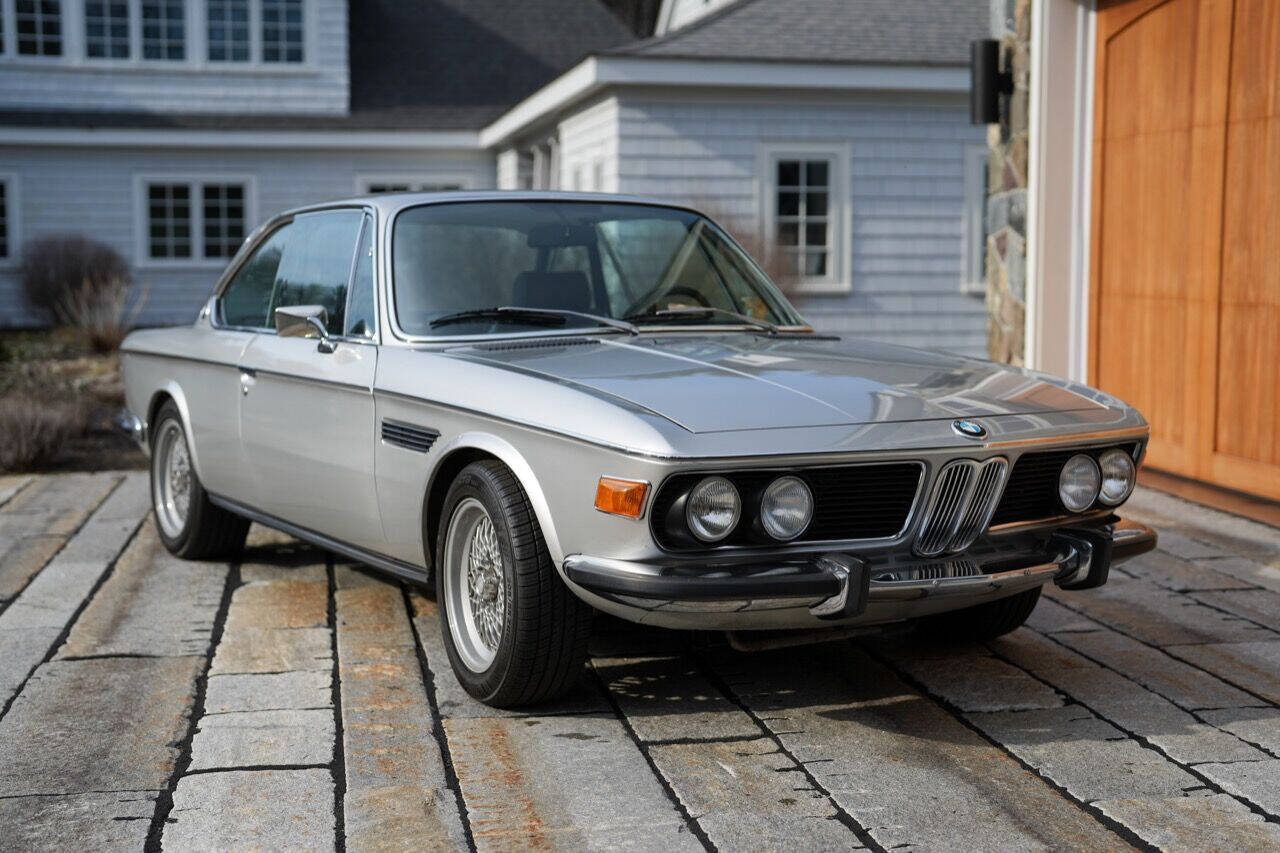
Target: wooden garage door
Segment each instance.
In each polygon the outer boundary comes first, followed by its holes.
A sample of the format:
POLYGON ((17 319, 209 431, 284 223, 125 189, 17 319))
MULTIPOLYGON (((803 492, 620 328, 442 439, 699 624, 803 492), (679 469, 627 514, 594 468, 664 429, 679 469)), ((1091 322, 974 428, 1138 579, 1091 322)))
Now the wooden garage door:
POLYGON ((1148 465, 1272 499, 1280 499, 1280 206, 1280 0, 1133 0, 1101 4, 1098 15, 1095 107, 1090 371, 1093 382, 1139 407, 1153 426, 1148 465))

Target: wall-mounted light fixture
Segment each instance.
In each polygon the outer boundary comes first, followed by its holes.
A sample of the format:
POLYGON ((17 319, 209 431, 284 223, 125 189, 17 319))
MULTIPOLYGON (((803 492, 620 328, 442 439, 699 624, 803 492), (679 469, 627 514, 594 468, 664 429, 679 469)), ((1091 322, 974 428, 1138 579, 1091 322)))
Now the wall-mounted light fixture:
POLYGON ((1013 92, 1013 80, 1010 72, 1000 70, 1000 42, 994 39, 983 39, 971 41, 971 88, 970 93, 971 123, 976 124, 990 124, 1000 121, 1000 95, 1007 95, 1013 92))

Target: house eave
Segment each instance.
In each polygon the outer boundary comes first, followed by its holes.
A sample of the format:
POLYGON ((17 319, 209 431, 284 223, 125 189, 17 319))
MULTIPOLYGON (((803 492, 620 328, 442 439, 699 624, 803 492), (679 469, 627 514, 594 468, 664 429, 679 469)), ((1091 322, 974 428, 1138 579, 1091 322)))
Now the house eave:
POLYGON ((427 131, 318 129, 296 130, 233 130, 0 126, 0 145, 14 145, 199 148, 341 150, 354 148, 384 150, 477 150, 481 148, 478 131, 427 131))
POLYGON ((869 64, 702 58, 662 58, 612 55, 590 56, 509 109, 481 131, 478 139, 484 148, 500 147, 524 130, 572 104, 611 87, 649 86, 783 90, 967 93, 971 81, 966 67, 893 64, 869 64))

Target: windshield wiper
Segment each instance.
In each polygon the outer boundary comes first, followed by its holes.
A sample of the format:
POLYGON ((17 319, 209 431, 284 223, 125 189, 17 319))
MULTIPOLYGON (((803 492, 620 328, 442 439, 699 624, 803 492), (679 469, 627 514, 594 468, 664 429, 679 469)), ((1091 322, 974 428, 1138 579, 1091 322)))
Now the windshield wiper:
POLYGON ((765 331, 772 336, 779 333, 780 327, 775 324, 746 315, 724 309, 708 306, 689 306, 660 309, 651 309, 623 318, 627 321, 638 323, 669 318, 708 316, 724 316, 765 331))
POLYGON ((564 325, 567 318, 576 317, 589 320, 600 326, 619 329, 633 335, 639 334, 639 330, 630 322, 594 314, 566 309, 538 308, 518 306, 499 306, 490 308, 474 309, 447 314, 430 321, 429 326, 433 328, 475 319, 487 319, 506 322, 526 323, 530 321, 543 322, 550 320, 560 320, 559 325, 564 325))

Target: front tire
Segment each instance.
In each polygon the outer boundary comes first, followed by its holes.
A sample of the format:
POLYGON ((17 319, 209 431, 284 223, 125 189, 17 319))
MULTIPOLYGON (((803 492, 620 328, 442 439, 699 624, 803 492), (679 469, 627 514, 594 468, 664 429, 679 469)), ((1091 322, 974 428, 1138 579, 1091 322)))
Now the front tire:
POLYGON ((510 470, 495 460, 472 462, 458 474, 446 495, 437 538, 436 587, 441 631, 454 673, 467 693, 493 707, 511 707, 542 702, 564 694, 578 684, 586 658, 592 611, 568 590, 555 570, 527 496, 510 470))
POLYGON ((162 542, 170 552, 184 559, 214 559, 234 556, 243 547, 250 521, 212 504, 202 485, 192 463, 187 435, 177 405, 170 399, 160 409, 152 426, 151 490, 157 531, 162 542))
POLYGON ((926 618, 922 627, 929 634, 937 637, 958 640, 988 640, 1010 633, 1025 623, 1037 605, 1041 592, 1040 586, 1029 590, 972 607, 940 614, 926 618))

